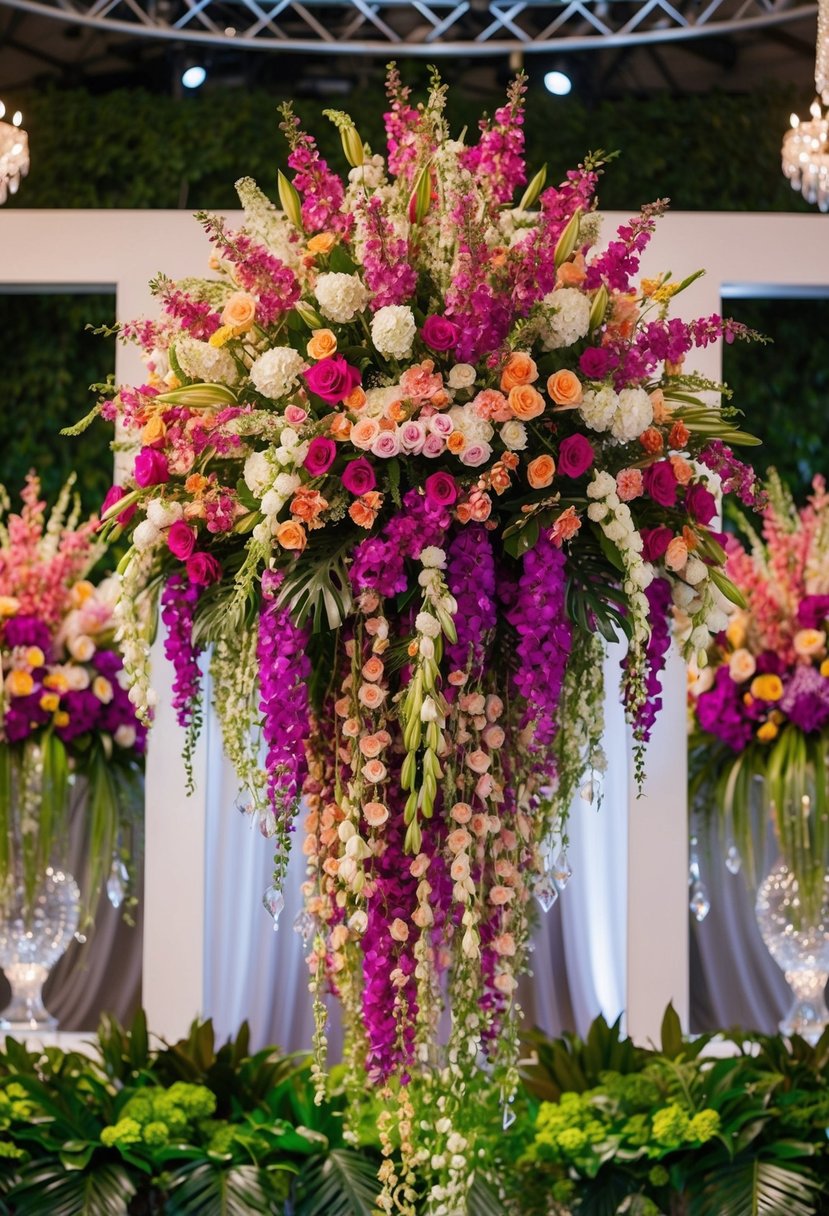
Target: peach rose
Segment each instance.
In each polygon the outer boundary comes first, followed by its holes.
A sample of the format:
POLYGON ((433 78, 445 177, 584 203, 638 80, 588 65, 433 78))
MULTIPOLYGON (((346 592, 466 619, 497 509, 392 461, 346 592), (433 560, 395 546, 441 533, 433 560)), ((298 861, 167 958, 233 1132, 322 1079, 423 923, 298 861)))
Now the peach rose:
POLYGON ((380 427, 378 421, 372 418, 362 418, 352 427, 350 438, 353 445, 363 450, 368 450, 380 432, 380 427))
POLYGON ((586 277, 586 271, 583 254, 577 254, 573 261, 563 263, 558 269, 556 277, 557 285, 561 287, 578 287, 583 283, 586 277))
POLYGON ((388 808, 383 804, 377 801, 373 801, 365 804, 362 809, 363 816, 367 823, 372 827, 380 827, 388 820, 389 816, 388 808))
POLYGON ((665 554, 665 563, 668 569, 677 572, 682 570, 688 562, 688 548, 686 543, 681 537, 674 537, 670 542, 665 554))
POLYGON ((472 841, 472 838, 466 829, 460 827, 451 832, 447 838, 447 846, 452 853, 457 854, 462 852, 468 848, 472 841))
POLYGON ((378 681, 382 676, 384 672, 384 665, 380 659, 373 655, 363 664, 362 671, 363 678, 372 682, 378 681))
POLYGON ((502 956, 513 956, 516 952, 516 946, 514 938, 511 933, 503 933, 493 939, 492 946, 496 953, 502 956))
POLYGON ((489 755, 481 749, 477 749, 466 756, 466 765, 474 772, 479 774, 484 773, 489 769, 491 763, 491 759, 489 755))
POLYGON ((516 351, 509 356, 502 370, 500 385, 503 390, 508 392, 517 386, 528 385, 535 381, 538 377, 537 365, 527 352, 516 351))
POLYGON ((373 759, 378 757, 383 750, 383 746, 379 739, 375 735, 371 734, 361 738, 359 742, 359 750, 366 759, 373 759))
POLYGON ((490 797, 495 789, 495 783, 493 777, 488 772, 482 774, 478 779, 475 788, 475 793, 478 798, 484 800, 490 797))
POLYGON ((378 709, 383 703, 386 696, 386 691, 375 684, 367 683, 360 686, 358 693, 358 699, 367 709, 378 709))
POLYGON ((495 988, 504 995, 511 995, 517 987, 518 981, 510 972, 503 972, 496 975, 494 981, 495 988))
POLYGON ((537 417, 544 412, 545 406, 544 400, 540 393, 528 383, 524 385, 517 385, 509 391, 509 404, 514 416, 522 421, 528 421, 537 417))
POLYGON ((310 238, 306 244, 306 248, 310 254, 329 254, 337 242, 337 237, 335 233, 329 232, 321 232, 310 238))
POLYGON ((483 740, 488 747, 497 750, 503 745, 505 738, 505 733, 502 728, 493 724, 487 726, 483 733, 483 740))
POLYGON ((352 424, 346 415, 341 413, 336 413, 330 416, 329 427, 329 434, 335 441, 346 441, 351 438, 352 424))
POLYGON ((752 678, 756 670, 756 663, 752 654, 747 649, 741 648, 734 651, 729 660, 729 674, 734 683, 742 683, 752 678))
POLYGON ((366 404, 367 398, 365 391, 359 384, 343 399, 343 404, 350 412, 358 412, 364 408, 366 404))
POLYGON ((421 853, 416 856, 409 866, 409 871, 412 877, 419 879, 426 874, 432 861, 428 855, 421 853))
POLYGON ((477 813, 471 817, 470 825, 475 835, 482 838, 488 832, 488 818, 485 814, 477 813))
POLYGON ((453 881, 457 882, 461 881, 469 876, 469 859, 467 853, 461 853, 454 859, 450 868, 450 875, 453 881))
POLYGON ((677 455, 671 455, 669 458, 674 474, 678 483, 683 486, 689 484, 693 477, 693 468, 689 462, 682 457, 677 455))
POLYGON ((497 462, 490 471, 490 486, 499 496, 509 489, 511 482, 510 472, 501 462, 497 462))
POLYGON ((499 884, 492 887, 489 894, 489 900, 493 905, 500 906, 504 905, 512 901, 514 897, 514 891, 503 885, 499 884))
POLYGON ((235 292, 228 299, 221 314, 221 324, 232 328, 237 335, 250 329, 254 322, 256 310, 256 299, 247 292, 235 292))
POLYGON ((556 405, 562 407, 575 407, 581 402, 583 395, 582 385, 578 377, 572 372, 568 370, 560 370, 549 377, 547 383, 548 394, 556 405))
POLYGON ((360 734, 361 726, 359 720, 350 716, 342 725, 342 731, 343 735, 349 738, 355 738, 360 734))
POLYGON ((450 814, 451 818, 457 823, 464 824, 468 822, 472 817, 471 807, 467 803, 459 802, 452 807, 450 814))
POLYGON ((376 518, 379 508, 382 503, 382 495, 376 491, 370 491, 354 501, 349 507, 348 513, 351 519, 359 526, 367 529, 371 528, 376 518))
POLYGON ((293 516, 309 525, 313 526, 318 517, 329 505, 327 500, 321 495, 319 491, 303 488, 297 492, 290 505, 290 511, 293 516))
POLYGON ((307 345, 307 353, 309 357, 317 361, 331 356, 337 351, 337 339, 335 334, 328 328, 312 330, 312 336, 307 345))
POLYGON ((361 772, 367 781, 373 784, 378 784, 385 780, 387 773, 386 765, 381 761, 377 759, 372 759, 362 766, 361 772))
POLYGON ((793 640, 793 645, 796 653, 803 657, 812 657, 820 655, 825 649, 826 639, 823 631, 815 629, 802 629, 795 633, 793 640))
POLYGON ((542 454, 531 461, 527 468, 527 479, 533 489, 547 488, 552 482, 556 467, 554 459, 548 454, 542 454))
POLYGON ((291 550, 303 551, 307 543, 307 535, 304 528, 298 523, 292 520, 280 523, 275 535, 277 541, 281 547, 291 550))

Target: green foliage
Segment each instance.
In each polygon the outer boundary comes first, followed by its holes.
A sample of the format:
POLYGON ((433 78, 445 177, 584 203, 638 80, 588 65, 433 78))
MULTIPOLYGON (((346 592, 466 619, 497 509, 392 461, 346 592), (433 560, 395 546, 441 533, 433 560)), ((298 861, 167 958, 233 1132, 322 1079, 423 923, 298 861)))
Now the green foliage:
POLYGON ((2 397, 3 481, 13 494, 22 486, 26 473, 34 466, 41 478, 45 499, 54 501, 72 469, 78 470, 77 485, 85 516, 97 510, 112 481, 112 457, 109 449, 110 427, 102 421, 96 421, 81 439, 61 438, 59 431, 87 413, 91 405, 90 384, 102 382, 114 371, 115 341, 86 332, 86 324, 114 318, 114 297, 96 294, 3 294, 0 287, 0 325, 6 349, 2 397))
POLYGON ((379 1190, 375 1163, 356 1152, 346 1149, 340 1149, 313 1160, 299 1179, 295 1216, 372 1216, 375 1200, 379 1190))

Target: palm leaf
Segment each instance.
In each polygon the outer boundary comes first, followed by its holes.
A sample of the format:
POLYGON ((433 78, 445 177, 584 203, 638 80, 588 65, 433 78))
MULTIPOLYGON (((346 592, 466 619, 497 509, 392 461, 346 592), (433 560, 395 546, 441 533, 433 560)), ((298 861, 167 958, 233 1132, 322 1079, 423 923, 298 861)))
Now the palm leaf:
POLYGON ((467 1216, 503 1216, 504 1206, 489 1183, 479 1175, 476 1174, 468 1196, 467 1205, 467 1216))
POLYGON ((279 1208, 280 1197, 268 1172, 254 1165, 240 1165, 224 1169, 203 1160, 182 1166, 173 1176, 170 1195, 165 1208, 166 1216, 246 1216, 252 1213, 259 1213, 268 1216, 279 1208))
POLYGON ((691 1216, 811 1216, 818 1211, 817 1204, 822 1190, 820 1182, 811 1174, 800 1169, 780 1165, 771 1161, 754 1159, 726 1164, 712 1173, 706 1173, 701 1187, 691 1195, 691 1216))
POLYGON ((44 1162, 36 1162, 21 1171, 21 1181, 9 1194, 10 1207, 16 1216, 126 1216, 130 1201, 135 1194, 135 1187, 127 1171, 121 1165, 105 1164, 91 1171, 68 1171, 55 1159, 44 1162))
POLYGON ((298 1178, 296 1190, 295 1216, 372 1216, 379 1190, 376 1164, 366 1157, 347 1149, 338 1149, 311 1162, 298 1178))

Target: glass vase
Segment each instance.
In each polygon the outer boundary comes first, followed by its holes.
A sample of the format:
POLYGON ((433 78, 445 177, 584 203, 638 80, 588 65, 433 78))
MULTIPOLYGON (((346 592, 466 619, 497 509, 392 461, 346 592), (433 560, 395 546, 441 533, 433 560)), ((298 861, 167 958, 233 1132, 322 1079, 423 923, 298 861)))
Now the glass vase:
POLYGON ((57 1022, 45 1009, 41 991, 52 967, 68 947, 78 927, 81 902, 79 886, 58 859, 66 855, 68 782, 62 772, 56 781, 49 760, 40 747, 28 745, 21 749, 6 748, 2 757, 4 833, 0 846, 0 968, 4 971, 12 989, 11 1001, 0 1015, 0 1029, 7 1031, 55 1029, 57 1022))

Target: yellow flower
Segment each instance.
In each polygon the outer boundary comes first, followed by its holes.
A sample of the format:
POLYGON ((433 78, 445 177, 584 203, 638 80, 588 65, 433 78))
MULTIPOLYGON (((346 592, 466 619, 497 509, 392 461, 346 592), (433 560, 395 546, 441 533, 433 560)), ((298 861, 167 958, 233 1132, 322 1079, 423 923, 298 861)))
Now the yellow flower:
POLYGON ((80 580, 72 587, 71 596, 72 602, 74 607, 81 607, 94 593, 94 586, 89 580, 80 580))
POLYGON ((69 723, 70 717, 67 711, 60 711, 55 714, 53 721, 56 727, 61 728, 66 727, 69 723))
POLYGON ((52 689, 60 693, 68 691, 68 681, 66 677, 62 672, 55 671, 46 675, 43 680, 43 686, 48 689, 52 689))
POLYGON ((641 292, 643 297, 647 298, 653 296, 660 286, 660 279, 644 278, 641 281, 641 292))
POLYGON ((166 425, 160 415, 157 414, 150 418, 144 427, 141 433, 141 440, 142 444, 149 446, 164 438, 166 431, 166 425))
POLYGON ((325 254, 330 253, 337 241, 336 234, 329 232, 321 232, 310 238, 306 245, 306 249, 313 254, 325 254))
POLYGON ((765 674, 756 677, 752 682, 750 691, 753 696, 758 699, 771 702, 779 700, 783 694, 783 685, 779 676, 772 674, 765 674))
POLYGON ((30 672, 18 669, 15 669, 10 672, 7 678, 6 685, 11 696, 26 696, 32 693, 34 686, 34 681, 30 672))
POLYGON ((770 742, 776 738, 779 732, 778 727, 770 720, 761 725, 757 731, 757 738, 762 742, 770 742))
POLYGON ((41 648, 37 646, 32 646, 27 649, 25 656, 26 662, 30 668, 37 668, 42 667, 45 663, 45 655, 41 648))
POLYGON ((58 710, 60 702, 60 698, 58 694, 53 692, 47 692, 42 694, 39 703, 41 708, 46 712, 53 713, 58 710))
POLYGON ((665 283, 653 292, 653 299, 658 302, 667 302, 675 295, 679 288, 679 283, 665 283))
POLYGON ((222 325, 216 330, 211 335, 208 341, 211 346, 217 348, 221 348, 226 344, 228 340, 234 336, 234 327, 230 325, 222 325))
POLYGON ((15 615, 19 608, 19 601, 17 597, 4 595, 0 597, 0 617, 10 617, 15 615))
POLYGON ((726 630, 726 636, 729 643, 735 650, 744 646, 747 632, 745 618, 743 615, 738 613, 733 616, 726 630))
POLYGON ((820 666, 820 674, 825 677, 829 679, 829 657, 828 659, 824 659, 820 666))

